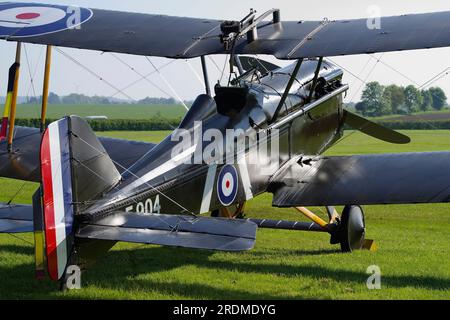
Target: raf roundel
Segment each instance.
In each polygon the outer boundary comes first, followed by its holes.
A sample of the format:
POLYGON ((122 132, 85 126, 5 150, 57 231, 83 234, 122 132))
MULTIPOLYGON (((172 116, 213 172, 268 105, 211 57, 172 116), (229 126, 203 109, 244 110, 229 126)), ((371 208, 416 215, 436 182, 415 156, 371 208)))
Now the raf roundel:
POLYGON ((5 3, 0 6, 0 37, 27 37, 38 36, 61 31, 78 28, 92 17, 93 13, 90 9, 77 7, 52 5, 34 4, 27 5, 22 3, 5 3))
POLYGON ((227 206, 231 205, 235 199, 237 194, 238 188, 238 178, 237 171, 234 166, 230 165, 225 165, 221 170, 217 182, 217 192, 219 200, 223 206, 227 206))

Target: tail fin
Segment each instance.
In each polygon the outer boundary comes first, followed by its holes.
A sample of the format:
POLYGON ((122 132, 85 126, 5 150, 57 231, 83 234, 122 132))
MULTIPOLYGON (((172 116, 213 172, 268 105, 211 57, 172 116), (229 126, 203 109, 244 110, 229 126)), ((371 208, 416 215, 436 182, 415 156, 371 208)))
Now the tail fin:
POLYGON ((84 208, 118 183, 121 177, 105 150, 87 123, 79 117, 71 116, 51 123, 43 135, 40 152, 41 170, 41 182, 43 193, 43 210, 45 229, 46 251, 48 272, 52 280, 60 280, 64 274, 74 246, 74 218, 82 213, 84 208))

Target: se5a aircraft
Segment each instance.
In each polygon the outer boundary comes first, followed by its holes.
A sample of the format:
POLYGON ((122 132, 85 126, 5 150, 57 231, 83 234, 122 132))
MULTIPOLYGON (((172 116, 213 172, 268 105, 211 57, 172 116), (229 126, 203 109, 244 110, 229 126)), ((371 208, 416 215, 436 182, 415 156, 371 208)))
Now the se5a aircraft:
MULTIPOLYGON (((64 280, 69 265, 85 265, 89 259, 120 241, 217 250, 245 250, 253 248, 257 228, 267 228, 329 232, 332 244, 340 244, 344 252, 365 246, 365 223, 361 205, 450 202, 450 152, 327 157, 320 155, 340 139, 346 126, 388 142, 402 144, 410 141, 407 136, 380 126, 343 109, 343 96, 349 88, 342 81, 343 71, 324 57, 450 46, 450 12, 398 16, 381 18, 380 28, 369 28, 366 19, 331 21, 281 21, 279 10, 271 10, 259 16, 253 11, 240 21, 224 21, 89 9, 55 5, 6 2, 0 4, 0 38, 17 43, 16 61, 10 69, 7 101, 2 125, 0 151, 0 176, 41 183, 32 200, 33 205, 2 204, 0 208, 0 233, 35 232, 36 275, 43 275, 46 269, 52 280, 64 280), (51 46, 56 46, 177 59, 201 58, 206 92, 199 95, 177 128, 194 135, 200 124, 203 131, 210 129, 225 136, 228 129, 245 135, 252 131, 254 144, 229 152, 227 139, 215 144, 209 161, 203 157, 200 162, 190 162, 198 151, 202 156, 213 140, 194 139, 175 156, 173 150, 179 145, 173 134, 158 144, 97 137, 86 122, 77 116, 69 116, 45 126, 51 46), (21 42, 47 45, 41 129, 14 126, 21 42), (245 202, 264 192, 273 193, 273 207, 294 207, 311 219, 313 223, 254 219, 242 219, 245 202), (210 90, 205 55, 229 55, 231 77, 227 86, 215 85, 214 93, 210 90), (249 160, 263 143, 276 164, 270 167, 249 160), (258 54, 272 55, 279 59, 296 60, 293 64, 283 68, 251 57, 258 54), (329 216, 326 222, 308 210, 305 206, 325 206, 329 216), (338 205, 345 206, 340 216, 333 207, 338 205)), ((236 142, 240 136, 233 135, 228 141, 236 142)))

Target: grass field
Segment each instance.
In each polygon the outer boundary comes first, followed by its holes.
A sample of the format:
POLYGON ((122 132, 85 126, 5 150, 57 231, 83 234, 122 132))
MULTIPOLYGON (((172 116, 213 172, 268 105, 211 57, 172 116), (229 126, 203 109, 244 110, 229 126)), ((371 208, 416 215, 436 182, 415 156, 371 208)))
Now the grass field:
MULTIPOLYGON (((377 252, 360 251, 349 254, 341 254, 337 247, 328 244, 329 238, 326 234, 305 233, 289 231, 259 230, 255 250, 242 253, 224 253, 121 243, 84 274, 82 280, 83 289, 64 293, 57 291, 55 284, 48 281, 38 282, 33 279, 33 257, 32 236, 19 234, 19 239, 10 235, 0 235, 0 298, 15 299, 19 298, 134 299, 369 299, 450 299, 450 204, 434 204, 436 205, 366 206, 367 237, 376 240, 379 248, 377 252), (368 290, 366 286, 366 268, 375 264, 381 268, 381 290, 368 290)), ((352 133, 327 153, 331 155, 418 151, 450 150, 450 131, 406 131, 412 137, 412 144, 404 146, 390 145, 356 133, 352 133)), ((275 209, 270 206, 271 198, 268 194, 249 202, 246 216, 303 220, 293 209, 275 209)), ((168 132, 107 132, 108 135, 150 141, 160 140, 168 132)), ((7 201, 22 187, 22 182, 2 179, 0 183, 0 201, 7 201)), ((29 202, 34 186, 27 183, 15 198, 15 202, 29 202)), ((323 214, 323 208, 311 208, 316 211, 323 214)))
MULTIPOLYGON (((150 119, 158 115, 162 116, 168 119, 177 119, 182 117, 186 112, 185 108, 180 105, 140 105, 136 104, 116 105, 64 105, 48 105, 47 118, 52 119, 58 119, 64 116, 75 114, 82 117, 87 116, 106 116, 110 119, 150 119)), ((40 106, 23 104, 17 106, 17 118, 40 118, 40 106)))

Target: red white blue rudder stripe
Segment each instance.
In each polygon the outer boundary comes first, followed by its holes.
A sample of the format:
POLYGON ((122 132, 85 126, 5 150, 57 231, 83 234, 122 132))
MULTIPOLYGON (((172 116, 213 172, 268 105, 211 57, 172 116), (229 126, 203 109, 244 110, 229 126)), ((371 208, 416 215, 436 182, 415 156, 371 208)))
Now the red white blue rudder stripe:
POLYGON ((45 229, 46 251, 48 271, 49 275, 52 280, 59 280, 64 274, 71 252, 73 244, 73 219, 74 213, 73 202, 69 126, 69 118, 64 118, 49 125, 42 138, 40 154, 41 168, 41 180, 43 191, 43 206, 45 229))

